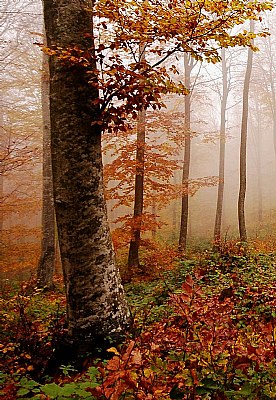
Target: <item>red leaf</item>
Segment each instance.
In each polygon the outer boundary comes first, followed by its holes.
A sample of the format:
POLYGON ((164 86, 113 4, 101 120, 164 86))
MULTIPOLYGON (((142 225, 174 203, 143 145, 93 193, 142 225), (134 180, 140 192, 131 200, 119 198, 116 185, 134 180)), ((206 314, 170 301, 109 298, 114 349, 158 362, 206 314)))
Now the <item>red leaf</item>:
POLYGON ((111 371, 115 371, 119 369, 120 367, 120 358, 118 356, 114 356, 111 360, 110 359, 106 367, 106 368, 111 371))

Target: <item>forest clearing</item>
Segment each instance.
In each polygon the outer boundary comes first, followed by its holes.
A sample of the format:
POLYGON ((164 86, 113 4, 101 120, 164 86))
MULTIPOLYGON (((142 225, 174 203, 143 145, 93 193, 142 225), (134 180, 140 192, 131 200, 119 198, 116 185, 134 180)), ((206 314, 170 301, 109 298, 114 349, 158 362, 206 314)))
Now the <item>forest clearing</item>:
POLYGON ((0 235, 0 399, 171 400, 276 399, 276 185, 276 39, 274 2, 260 0, 41 0, 3 0, 0 5, 0 235))

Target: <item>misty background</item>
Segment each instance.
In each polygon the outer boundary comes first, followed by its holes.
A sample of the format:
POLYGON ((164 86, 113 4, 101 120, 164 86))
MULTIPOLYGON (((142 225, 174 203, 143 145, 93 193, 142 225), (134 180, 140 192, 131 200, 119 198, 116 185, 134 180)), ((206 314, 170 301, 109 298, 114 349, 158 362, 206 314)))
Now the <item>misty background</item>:
MULTIPOLYGON (((15 266, 34 267, 39 257, 41 238, 42 178, 42 139, 41 90, 42 52, 37 43, 43 43, 43 27, 41 3, 37 1, 2 0, 0 7, 0 171, 0 202, 1 262, 4 272, 15 266)), ((266 15, 256 28, 268 27, 271 35, 267 38, 257 38, 255 44, 260 50, 254 54, 250 90, 248 135, 246 211, 246 222, 249 238, 275 241, 276 203, 276 149, 275 44, 275 10, 266 15)), ((216 209, 219 156, 220 113, 222 90, 222 63, 212 64, 197 62, 191 74, 191 121, 192 139, 190 180, 201 180, 189 198, 188 247, 212 244, 216 209)), ((222 223, 222 238, 238 238, 238 227, 237 206, 239 186, 239 154, 242 108, 242 94, 248 49, 226 49, 226 61, 230 87, 227 104, 226 121, 225 189, 222 223)), ((149 109, 147 138, 160 144, 173 143, 173 135, 181 134, 184 115, 184 97, 172 95, 164 98, 167 108, 162 110, 159 117, 157 112, 152 116, 149 109)), ((162 206, 157 204, 155 212, 157 220, 164 223, 154 234, 154 239, 177 244, 180 220, 181 200, 174 192, 162 206)), ((117 218, 132 212, 131 205, 127 204, 111 209, 117 203, 114 199, 108 201, 109 218, 112 229, 120 227, 117 218)), ((174 171, 168 182, 173 185, 180 185, 183 150, 176 144, 174 158, 179 161, 179 169, 174 171)), ((177 59, 168 61, 178 66, 180 74, 173 78, 183 80, 184 72, 183 60, 180 54, 177 59)), ((103 157, 106 165, 116 158, 118 153, 109 148, 103 157)), ((134 139, 133 132, 121 140, 122 149, 134 139)), ((107 188, 112 190, 118 178, 115 169, 113 178, 109 180, 107 188)), ((152 213, 152 203, 145 208, 152 213)), ((152 232, 145 232, 144 237, 151 236, 152 232)), ((104 139, 105 145, 111 138, 104 139)), ((166 158, 164 145, 162 149, 166 158)), ((126 170, 131 171, 126 164, 126 170)))

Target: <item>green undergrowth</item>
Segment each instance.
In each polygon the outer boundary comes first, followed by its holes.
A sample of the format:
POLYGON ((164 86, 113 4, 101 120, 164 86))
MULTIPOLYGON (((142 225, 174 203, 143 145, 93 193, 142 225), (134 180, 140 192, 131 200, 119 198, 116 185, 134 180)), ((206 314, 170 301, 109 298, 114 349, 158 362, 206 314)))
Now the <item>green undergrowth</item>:
POLYGON ((108 349, 109 358, 85 358, 81 373, 69 365, 64 365, 53 375, 47 366, 47 361, 63 333, 65 326, 64 315, 65 305, 62 291, 44 292, 36 289, 31 281, 14 290, 4 288, 2 296, 2 332, 1 336, 2 370, 0 377, 3 399, 95 399, 114 400, 133 399, 142 400, 197 399, 276 399, 276 274, 274 253, 261 253, 238 246, 228 246, 219 252, 202 252, 190 260, 182 260, 174 270, 164 271, 156 280, 125 285, 125 289, 134 319, 133 329, 122 345, 108 349))

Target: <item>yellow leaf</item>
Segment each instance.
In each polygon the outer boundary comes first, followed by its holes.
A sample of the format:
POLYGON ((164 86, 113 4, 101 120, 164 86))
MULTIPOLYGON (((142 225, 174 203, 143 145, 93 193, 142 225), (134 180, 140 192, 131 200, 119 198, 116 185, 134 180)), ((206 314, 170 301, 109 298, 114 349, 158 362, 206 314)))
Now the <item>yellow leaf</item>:
POLYGON ((152 373, 152 370, 148 368, 143 371, 145 377, 148 378, 149 378, 152 373))
POLYGON ((112 348, 107 349, 107 351, 113 353, 117 355, 121 355, 120 354, 115 347, 110 347, 112 348))

